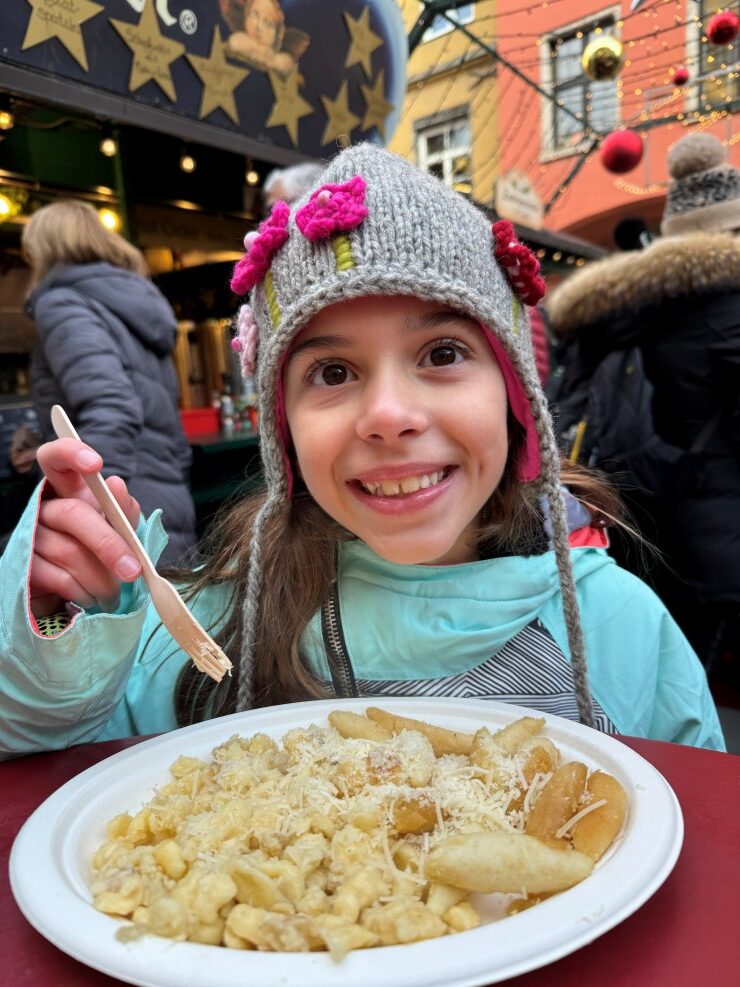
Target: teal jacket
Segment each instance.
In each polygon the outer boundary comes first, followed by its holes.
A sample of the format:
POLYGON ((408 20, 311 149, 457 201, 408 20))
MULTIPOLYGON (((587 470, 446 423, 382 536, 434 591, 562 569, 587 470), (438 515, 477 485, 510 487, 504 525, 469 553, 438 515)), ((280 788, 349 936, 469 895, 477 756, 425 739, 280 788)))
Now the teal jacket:
MULTIPOLYGON (((115 613, 77 610, 70 626, 52 639, 38 635, 28 615, 28 574, 38 506, 38 493, 31 500, 0 561, 0 758, 87 742, 176 729, 174 685, 187 658, 162 627, 142 581, 124 587, 115 613)), ((454 678, 456 695, 469 694, 458 689, 486 663, 505 655, 513 642, 534 633, 544 655, 569 657, 554 556, 511 557, 454 566, 401 566, 381 559, 360 542, 345 543, 340 554, 340 599, 346 641, 363 694, 377 695, 436 688, 454 678)), ((602 549, 572 550, 593 696, 608 725, 620 733, 722 750, 725 746, 703 668, 667 611, 646 584, 619 568, 602 549)), ((199 622, 217 631, 232 604, 228 587, 208 587, 189 603, 199 622)), ((302 648, 316 675, 329 682, 317 615, 304 633, 302 648)), ((139 526, 139 536, 155 561, 167 542, 157 512, 139 526)))

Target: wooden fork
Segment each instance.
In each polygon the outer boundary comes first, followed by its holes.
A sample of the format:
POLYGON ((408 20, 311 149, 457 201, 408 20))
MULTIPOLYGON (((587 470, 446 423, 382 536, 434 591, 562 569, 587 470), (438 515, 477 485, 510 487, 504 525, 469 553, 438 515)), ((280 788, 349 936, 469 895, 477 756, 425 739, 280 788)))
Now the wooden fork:
MULTIPOLYGON (((225 654, 206 632, 188 609, 174 586, 156 572, 155 567, 115 498, 100 474, 96 473, 82 477, 96 499, 108 521, 117 533, 126 541, 142 567, 142 574, 150 592, 153 604, 163 623, 173 638, 191 658, 198 669, 212 678, 219 683, 226 672, 231 673, 232 664, 225 654)), ((80 438, 62 407, 56 404, 51 411, 52 424, 58 437, 80 438)))

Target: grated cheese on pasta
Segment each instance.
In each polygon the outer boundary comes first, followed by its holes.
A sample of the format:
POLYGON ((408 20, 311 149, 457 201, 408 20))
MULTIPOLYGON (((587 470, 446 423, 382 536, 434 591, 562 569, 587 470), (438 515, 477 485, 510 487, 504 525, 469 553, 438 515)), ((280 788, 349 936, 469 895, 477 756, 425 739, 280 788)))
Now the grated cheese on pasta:
MULTIPOLYGON (((528 786, 521 755, 497 755, 495 771, 481 769, 465 755, 436 756, 428 739, 416 730, 402 730, 386 741, 347 739, 330 726, 290 730, 279 744, 261 733, 249 738, 233 736, 213 750, 210 761, 181 756, 170 768, 171 777, 137 813, 118 816, 108 824, 108 839, 93 855, 93 902, 100 911, 132 920, 138 930, 177 939, 244 949, 295 950, 329 949, 336 959, 351 949, 424 939, 457 931, 424 903, 431 886, 425 875, 428 854, 442 841, 455 834, 498 831, 523 834, 527 816, 551 774, 536 774, 528 786)), ((578 812, 556 835, 563 836, 582 816, 603 804, 603 799, 578 812)), ((450 911, 451 922, 464 913, 468 924, 475 912, 450 911)))

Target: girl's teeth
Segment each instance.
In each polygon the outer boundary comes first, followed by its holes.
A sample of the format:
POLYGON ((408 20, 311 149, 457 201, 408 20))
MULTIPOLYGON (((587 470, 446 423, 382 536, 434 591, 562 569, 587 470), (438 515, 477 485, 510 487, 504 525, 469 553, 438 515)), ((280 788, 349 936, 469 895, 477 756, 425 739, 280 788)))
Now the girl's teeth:
POLYGON ((444 471, 437 471, 433 473, 403 478, 399 481, 391 480, 372 483, 362 484, 364 490, 371 495, 396 496, 402 493, 407 494, 416 492, 420 489, 425 489, 438 483, 444 475, 444 471))

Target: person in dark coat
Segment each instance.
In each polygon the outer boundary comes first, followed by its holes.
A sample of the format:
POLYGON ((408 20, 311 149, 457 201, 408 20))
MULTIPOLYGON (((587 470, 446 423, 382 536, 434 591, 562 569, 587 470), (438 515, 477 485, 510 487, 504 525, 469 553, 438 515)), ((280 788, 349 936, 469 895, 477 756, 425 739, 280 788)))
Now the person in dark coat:
POLYGON ((640 345, 646 374, 654 388, 652 407, 655 431, 660 438, 684 451, 700 448, 690 456, 686 483, 659 497, 636 492, 632 497, 637 519, 647 538, 655 543, 665 561, 655 563, 652 582, 708 668, 719 653, 723 638, 737 622, 740 611, 740 236, 740 171, 726 164, 722 142, 705 133, 684 137, 669 152, 670 187, 661 230, 663 237, 643 251, 611 255, 569 278, 551 295, 547 306, 553 333, 560 342, 559 393, 564 396, 583 379, 587 379, 608 352, 640 345))
POLYGON ((172 355, 177 333, 176 318, 168 302, 146 276, 144 257, 122 237, 103 228, 93 207, 78 201, 58 201, 35 212, 24 231, 22 245, 33 272, 33 285, 26 307, 36 326, 39 340, 31 364, 32 393, 44 442, 55 437, 49 416, 52 405, 62 404, 83 440, 103 457, 105 475, 121 475, 146 515, 161 507, 169 542, 159 562, 167 565, 185 562, 196 540, 194 507, 189 488, 190 451, 178 413, 176 376, 172 355))

